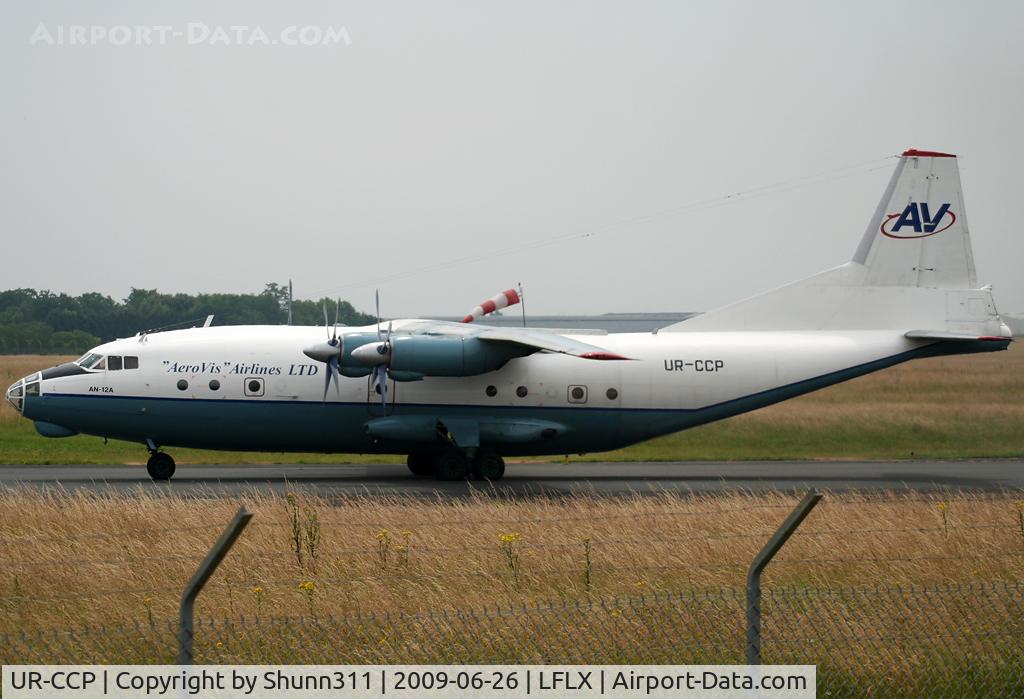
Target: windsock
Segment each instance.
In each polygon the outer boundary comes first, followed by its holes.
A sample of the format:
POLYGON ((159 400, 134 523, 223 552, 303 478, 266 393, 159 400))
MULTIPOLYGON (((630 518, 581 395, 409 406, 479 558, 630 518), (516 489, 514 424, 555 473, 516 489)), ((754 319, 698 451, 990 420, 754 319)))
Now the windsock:
POLYGON ((479 318, 500 309, 520 303, 520 296, 515 290, 509 289, 485 301, 481 304, 472 309, 470 313, 462 319, 461 323, 470 323, 479 318))

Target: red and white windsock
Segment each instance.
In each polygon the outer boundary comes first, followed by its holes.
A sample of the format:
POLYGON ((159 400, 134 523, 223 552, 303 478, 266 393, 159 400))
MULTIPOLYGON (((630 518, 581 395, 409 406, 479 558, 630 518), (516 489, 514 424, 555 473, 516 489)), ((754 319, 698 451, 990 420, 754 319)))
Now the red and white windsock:
POLYGON ((510 289, 496 295, 477 306, 466 316, 462 319, 461 323, 469 323, 496 310, 502 309, 520 303, 520 296, 515 290, 510 289))

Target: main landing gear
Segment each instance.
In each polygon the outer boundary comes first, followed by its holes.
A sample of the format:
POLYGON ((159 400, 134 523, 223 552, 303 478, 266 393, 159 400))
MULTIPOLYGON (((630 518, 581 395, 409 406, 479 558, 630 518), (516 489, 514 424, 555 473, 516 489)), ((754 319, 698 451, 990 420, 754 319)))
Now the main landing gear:
POLYGON ((155 481, 167 481, 172 477, 175 471, 175 461, 170 455, 164 452, 153 451, 147 463, 147 470, 151 478, 155 481))
POLYGON ((474 458, 470 459, 461 451, 452 450, 433 453, 411 453, 407 461, 409 469, 414 475, 422 477, 432 476, 442 481, 455 481, 464 480, 471 475, 478 480, 496 481, 503 477, 505 470, 505 463, 501 456, 489 450, 478 450, 474 458))

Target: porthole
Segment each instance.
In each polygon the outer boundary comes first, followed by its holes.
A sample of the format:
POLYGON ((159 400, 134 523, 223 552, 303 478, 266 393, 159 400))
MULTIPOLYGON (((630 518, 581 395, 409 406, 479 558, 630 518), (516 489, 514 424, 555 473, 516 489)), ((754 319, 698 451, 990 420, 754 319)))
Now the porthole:
POLYGON ((252 393, 259 392, 261 386, 260 385, 259 381, 255 380, 251 380, 248 384, 248 390, 252 393))
POLYGON ((528 390, 526 386, 519 386, 516 390, 516 395, 522 399, 528 395, 528 390))
POLYGON ((215 391, 219 390, 221 384, 218 379, 214 379, 209 382, 209 386, 210 390, 215 391))
POLYGON ((485 390, 485 392, 488 397, 494 397, 497 393, 497 388, 493 385, 488 385, 485 390))
POLYGON ((182 391, 183 391, 187 390, 188 386, 188 381, 182 379, 177 382, 177 388, 182 391))
POLYGON ((265 387, 263 378, 246 378, 243 385, 245 395, 249 397, 256 397, 263 396, 265 387))
POLYGON ((610 388, 606 390, 606 395, 609 400, 614 400, 618 398, 618 391, 614 388, 610 388))
POLYGON ((587 387, 583 385, 570 385, 567 389, 567 399, 569 403, 574 403, 579 404, 587 402, 587 387))

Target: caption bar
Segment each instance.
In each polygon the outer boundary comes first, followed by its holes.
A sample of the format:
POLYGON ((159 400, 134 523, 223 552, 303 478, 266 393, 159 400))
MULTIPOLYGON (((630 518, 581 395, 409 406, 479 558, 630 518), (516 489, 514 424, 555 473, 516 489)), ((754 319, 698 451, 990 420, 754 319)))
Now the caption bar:
POLYGON ((12 665, 3 667, 2 690, 7 699, 38 699, 42 697, 149 699, 155 697, 213 697, 231 699, 253 697, 297 698, 302 697, 469 697, 481 695, 505 697, 744 697, 815 697, 816 666, 805 665, 719 666, 706 665, 641 665, 637 666, 527 665, 299 666, 100 666, 12 665))

